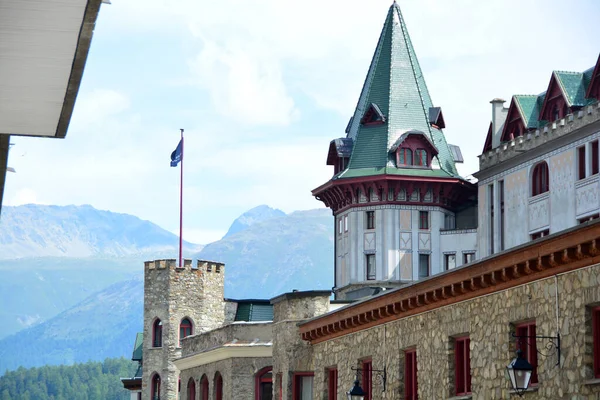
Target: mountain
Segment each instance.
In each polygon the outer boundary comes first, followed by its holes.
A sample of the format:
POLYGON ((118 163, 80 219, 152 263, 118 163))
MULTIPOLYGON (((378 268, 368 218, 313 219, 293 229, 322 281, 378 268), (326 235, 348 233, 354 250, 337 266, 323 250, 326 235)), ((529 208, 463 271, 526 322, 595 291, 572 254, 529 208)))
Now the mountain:
POLYGON ((285 216, 286 214, 282 211, 278 209, 274 209, 266 205, 260 205, 245 212, 232 223, 228 231, 225 235, 224 238, 228 237, 246 229, 256 223, 264 221, 272 218, 285 216))
POLYGON ((7 370, 12 370, 22 366, 28 367, 86 362, 90 360, 99 361, 109 357, 131 357, 135 334, 142 331, 143 299, 143 285, 142 274, 132 279, 117 283, 87 298, 79 304, 40 324, 24 330, 0 340, 0 374, 7 370))
MULTIPOLYGON (((142 330, 143 300, 142 261, 136 262, 133 257, 107 257, 99 258, 38 258, 0 261, 0 273, 5 277, 0 284, 0 317, 10 314, 35 301, 39 310, 42 305, 55 311, 64 306, 69 309, 45 321, 41 319, 31 326, 0 340, 0 373, 22 366, 27 367, 49 364, 69 364, 91 360, 99 361, 107 357, 130 357, 135 333, 142 330), (137 274, 137 278, 113 283, 127 275, 137 274), (77 298, 83 296, 76 304, 70 304, 77 298), (110 284, 108 288, 98 289, 110 284)), ((317 209, 268 218, 250 223, 243 229, 205 247, 192 258, 216 260, 225 263, 225 296, 231 298, 269 298, 294 289, 329 289, 333 284, 333 220, 329 210, 317 209)), ((35 320, 34 306, 30 304, 30 311, 23 314, 35 320)), ((162 258, 160 254, 148 255, 146 259, 162 258)))
MULTIPOLYGON (((89 205, 77 206, 48 206, 31 204, 16 207, 4 206, 0 222, 0 259, 8 259, 49 256, 54 257, 117 257, 143 253, 154 253, 178 248, 178 237, 154 224, 131 215, 98 210, 89 205)), ((198 251, 197 245, 185 242, 185 248, 198 251)))
POLYGON ((268 298, 293 289, 303 290, 308 289, 330 289, 333 285, 333 220, 330 211, 326 209, 299 211, 286 215, 256 222, 245 229, 206 246, 194 258, 225 262, 226 275, 225 296, 233 298, 268 298))

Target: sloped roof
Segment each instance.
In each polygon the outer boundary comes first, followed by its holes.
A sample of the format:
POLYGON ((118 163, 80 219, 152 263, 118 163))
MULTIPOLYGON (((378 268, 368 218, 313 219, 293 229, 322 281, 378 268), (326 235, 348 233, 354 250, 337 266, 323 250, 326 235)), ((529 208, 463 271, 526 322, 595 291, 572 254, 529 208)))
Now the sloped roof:
POLYGON ((132 360, 135 361, 142 361, 143 351, 142 344, 143 346, 143 333, 137 333, 132 356, 132 360))
POLYGON ((563 71, 554 71, 558 82, 565 95, 565 98, 570 106, 585 106, 588 102, 585 97, 586 91, 586 83, 584 80, 584 73, 563 71))
POLYGON ((243 321, 247 322, 264 321, 273 321, 273 307, 268 300, 266 301, 243 301, 238 302, 237 310, 235 316, 234 321, 243 321))
POLYGON ((424 78, 398 5, 394 3, 389 10, 352 119, 350 122, 347 137, 354 140, 354 146, 347 171, 339 175, 340 179, 358 174, 362 176, 385 174, 397 169, 387 154, 390 148, 404 132, 411 130, 423 131, 438 151, 437 160, 432 163, 439 167, 439 174, 446 177, 458 177, 458 173, 450 150, 442 131, 429 125, 429 111, 433 106, 424 78), (362 116, 371 104, 376 104, 387 119, 385 123, 377 125, 361 125, 362 116))
POLYGON ((540 109, 543 102, 543 96, 540 103, 540 97, 546 94, 544 93, 541 95, 514 95, 513 97, 515 104, 518 109, 520 113, 524 124, 526 128, 531 129, 537 128, 539 123, 538 118, 540 109))
POLYGON ((425 133, 420 131, 412 130, 402 134, 394 143, 389 150, 390 152, 394 152, 409 136, 414 135, 421 137, 430 147, 432 151, 433 155, 438 154, 438 150, 425 133))

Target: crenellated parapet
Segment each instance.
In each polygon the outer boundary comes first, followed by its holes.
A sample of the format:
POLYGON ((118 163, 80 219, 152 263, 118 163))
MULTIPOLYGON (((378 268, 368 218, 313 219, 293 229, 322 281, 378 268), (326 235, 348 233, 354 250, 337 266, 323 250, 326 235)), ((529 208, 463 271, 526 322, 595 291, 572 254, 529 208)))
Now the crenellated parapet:
POLYGON ((597 102, 572 113, 557 121, 551 122, 540 128, 517 137, 512 140, 502 143, 497 147, 480 155, 479 159, 481 171, 499 164, 525 152, 532 150, 548 142, 572 133, 586 126, 596 123, 600 120, 600 102, 597 102))

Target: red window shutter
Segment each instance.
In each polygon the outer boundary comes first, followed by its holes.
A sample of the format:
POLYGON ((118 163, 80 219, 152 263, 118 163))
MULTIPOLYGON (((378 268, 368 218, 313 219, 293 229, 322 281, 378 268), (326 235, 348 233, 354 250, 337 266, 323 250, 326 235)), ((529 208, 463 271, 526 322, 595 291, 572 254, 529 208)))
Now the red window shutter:
POLYGON ((363 389, 366 395, 365 400, 372 400, 372 363, 371 359, 366 361, 363 361, 362 366, 363 389))
POLYGON ((591 143, 592 170, 592 172, 591 170, 592 175, 600 173, 599 172, 599 141, 597 140, 591 143))
POLYGON ((465 393, 464 382, 464 341, 459 339, 455 340, 455 390, 457 395, 465 393))
POLYGON ((594 370, 594 374, 596 378, 600 378, 600 307, 593 309, 592 314, 593 352, 594 370))
POLYGON ((471 393, 471 382, 470 361, 470 338, 466 338, 464 346, 465 348, 465 354, 464 358, 465 362, 465 392, 467 393, 471 393))
POLYGON ((328 400, 336 400, 337 398, 337 380, 338 372, 336 368, 332 368, 328 370, 328 400))
POLYGON ((522 337, 517 340, 517 349, 522 350, 522 355, 533 367, 533 369, 530 384, 538 384, 537 365, 537 349, 535 336, 536 334, 536 326, 535 322, 531 322, 527 323, 521 324, 516 327, 516 335, 522 337))
POLYGON ((416 354, 416 350, 410 350, 405 352, 405 400, 416 400, 418 391, 417 388, 417 375, 416 354))

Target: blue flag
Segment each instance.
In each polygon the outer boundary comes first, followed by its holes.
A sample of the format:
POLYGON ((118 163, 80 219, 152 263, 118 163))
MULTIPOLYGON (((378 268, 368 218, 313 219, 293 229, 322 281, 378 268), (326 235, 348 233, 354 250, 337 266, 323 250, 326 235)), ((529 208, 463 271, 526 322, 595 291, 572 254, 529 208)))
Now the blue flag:
POLYGON ((172 167, 176 167, 181 160, 183 155, 183 139, 181 139, 178 145, 175 150, 171 153, 171 159, 170 166, 172 167))

